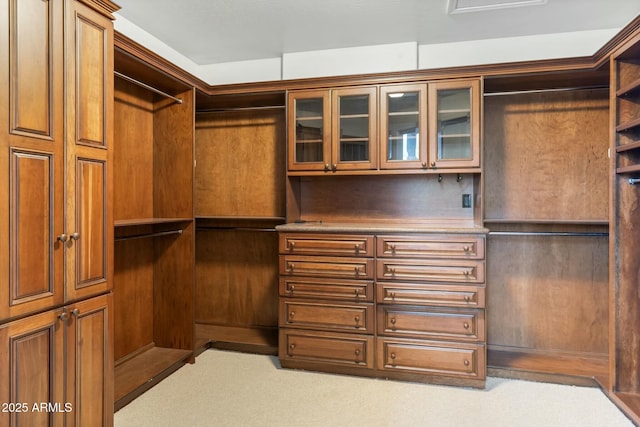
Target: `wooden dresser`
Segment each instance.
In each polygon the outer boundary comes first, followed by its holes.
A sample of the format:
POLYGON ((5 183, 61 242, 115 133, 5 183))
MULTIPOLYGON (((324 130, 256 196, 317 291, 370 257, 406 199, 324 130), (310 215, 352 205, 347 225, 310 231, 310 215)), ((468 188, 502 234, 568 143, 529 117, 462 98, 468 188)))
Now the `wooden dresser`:
POLYGON ((291 224, 279 226, 280 272, 280 312, 279 355, 283 367, 447 384, 484 387, 486 376, 485 305, 485 231, 481 229, 438 230, 434 232, 353 226, 346 232, 342 226, 334 230, 331 225, 291 224))

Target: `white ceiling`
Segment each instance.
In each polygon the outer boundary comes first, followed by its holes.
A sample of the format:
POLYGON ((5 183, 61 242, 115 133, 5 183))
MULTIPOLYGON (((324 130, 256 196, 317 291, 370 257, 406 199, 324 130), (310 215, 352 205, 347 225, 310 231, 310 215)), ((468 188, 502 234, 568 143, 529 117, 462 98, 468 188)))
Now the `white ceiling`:
MULTIPOLYGON (((115 0, 122 7, 118 14, 197 64, 201 65, 280 57, 287 53, 409 42, 416 42, 421 45, 557 33, 609 29, 621 29, 640 13, 640 0, 539 0, 544 4, 494 9, 463 13, 448 13, 448 0, 180 0, 115 0)), ((489 4, 506 3, 513 0, 459 0, 460 4, 484 2, 489 4)))

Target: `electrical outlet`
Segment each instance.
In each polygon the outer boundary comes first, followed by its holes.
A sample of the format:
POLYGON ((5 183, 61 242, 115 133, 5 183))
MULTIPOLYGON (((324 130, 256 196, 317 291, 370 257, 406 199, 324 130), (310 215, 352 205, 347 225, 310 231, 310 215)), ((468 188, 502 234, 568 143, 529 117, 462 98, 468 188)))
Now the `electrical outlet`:
POLYGON ((462 194, 462 208, 470 208, 472 207, 471 196, 470 194, 462 194))

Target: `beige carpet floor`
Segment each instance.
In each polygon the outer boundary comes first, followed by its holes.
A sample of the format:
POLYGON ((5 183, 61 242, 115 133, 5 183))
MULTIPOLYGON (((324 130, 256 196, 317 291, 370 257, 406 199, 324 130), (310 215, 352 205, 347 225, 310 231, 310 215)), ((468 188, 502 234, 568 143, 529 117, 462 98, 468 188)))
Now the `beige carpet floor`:
POLYGON ((471 427, 489 426, 494 427, 619 427, 633 425, 598 388, 568 386, 488 377, 486 390, 362 378, 282 369, 276 357, 212 350, 208 350, 196 358, 196 364, 185 366, 115 414, 115 427, 216 427, 220 426, 265 427, 269 426, 376 427, 398 426, 471 427))

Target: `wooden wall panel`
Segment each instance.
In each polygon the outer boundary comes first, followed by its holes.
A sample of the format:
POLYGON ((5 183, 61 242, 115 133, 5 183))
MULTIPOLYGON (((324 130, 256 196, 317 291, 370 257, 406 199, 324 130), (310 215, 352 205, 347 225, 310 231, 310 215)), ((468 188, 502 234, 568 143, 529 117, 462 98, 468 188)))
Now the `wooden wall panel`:
POLYGON ((115 361, 154 342, 153 335, 153 308, 154 263, 154 250, 147 239, 135 239, 115 242, 114 305, 114 333, 115 339, 114 345, 115 361))
POLYGON ((484 137, 485 218, 492 220, 498 219, 521 220, 606 221, 608 217, 608 92, 600 90, 539 93, 486 97, 484 103, 485 112, 484 137))
POLYGON ((113 207, 115 220, 147 218, 153 218, 153 96, 149 91, 120 79, 115 79, 114 136, 114 154, 113 169, 115 190, 113 207))
MULTIPOLYGON (((153 141, 153 202, 154 216, 160 218, 193 218, 194 130, 194 91, 190 89, 176 95, 184 101, 179 104, 170 99, 163 98, 157 101, 154 106, 153 141)), ((151 187, 146 190, 151 192, 151 187)))
POLYGON ((488 346, 499 346, 544 351, 581 353, 605 357, 608 350, 608 239, 604 237, 516 236, 490 236, 487 246, 487 293, 488 299, 487 306, 488 346))
POLYGON ((219 113, 198 114, 196 126, 196 157, 199 165, 196 169, 196 183, 194 193, 196 216, 285 217, 285 200, 284 183, 286 170, 285 159, 286 128, 284 110, 273 109, 260 111, 234 111, 219 113))
POLYGON ((362 222, 364 217, 368 221, 412 222, 437 221, 453 221, 473 223, 474 208, 462 208, 462 194, 470 194, 475 206, 476 197, 473 174, 462 174, 462 180, 458 183, 456 174, 443 174, 442 182, 438 181, 438 175, 368 176, 326 176, 300 179, 300 193, 298 202, 302 220, 331 222, 362 222))
POLYGON ((196 299, 195 310, 196 322, 221 325, 244 327, 278 327, 278 233, 268 231, 230 230, 199 230, 196 242, 196 299))

